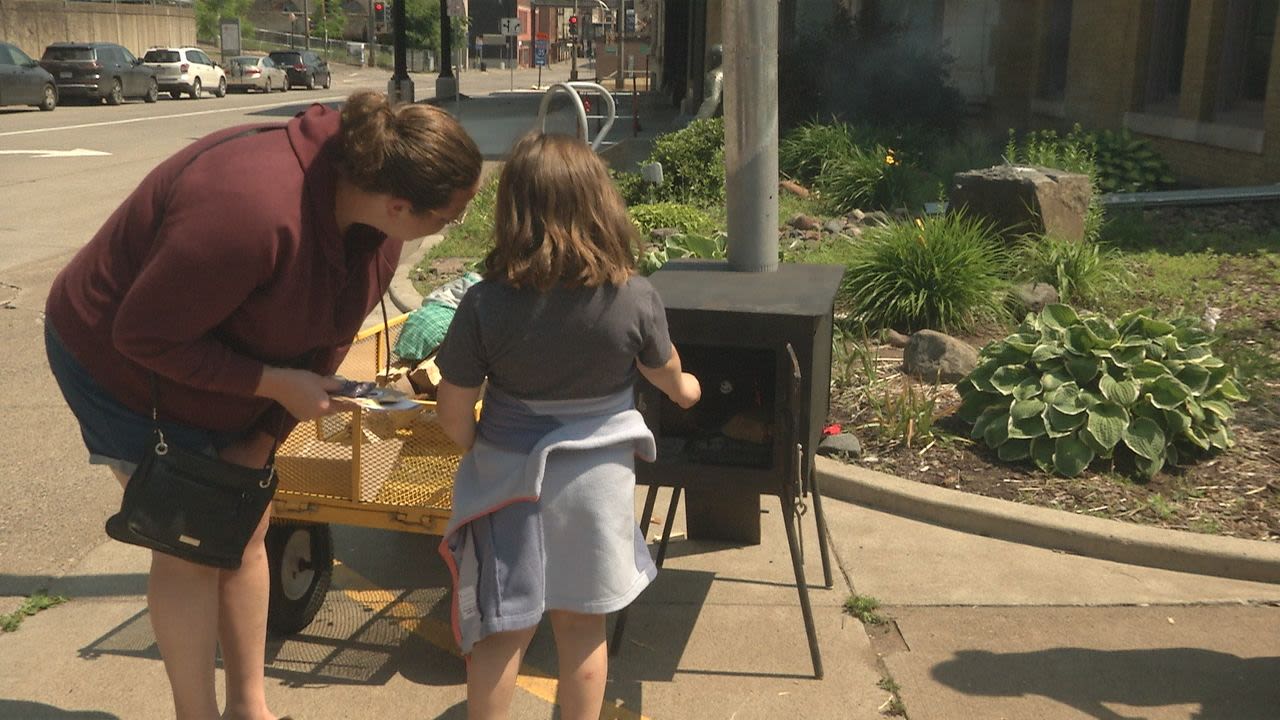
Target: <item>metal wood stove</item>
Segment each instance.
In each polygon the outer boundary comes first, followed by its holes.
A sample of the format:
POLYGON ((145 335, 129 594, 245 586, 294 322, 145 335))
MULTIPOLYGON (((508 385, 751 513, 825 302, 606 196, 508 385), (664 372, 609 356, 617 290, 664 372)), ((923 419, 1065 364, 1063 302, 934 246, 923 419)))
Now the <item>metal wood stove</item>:
MULTIPOLYGON (((686 370, 699 378, 704 392, 700 404, 684 412, 643 381, 637 391, 637 405, 658 441, 658 461, 637 465, 637 481, 650 486, 643 518, 651 516, 659 486, 674 487, 656 563, 661 566, 681 492, 685 495, 689 538, 759 543, 761 494, 779 497, 816 676, 823 676, 802 560, 798 523, 804 496, 811 494, 826 588, 832 580, 820 490, 812 470, 815 451, 828 412, 832 342, 833 302, 844 271, 842 266, 783 264, 773 273, 735 273, 725 262, 676 260, 650 278, 666 305, 670 332, 686 370)), ((623 621, 620 617, 613 647, 618 647, 623 621)))

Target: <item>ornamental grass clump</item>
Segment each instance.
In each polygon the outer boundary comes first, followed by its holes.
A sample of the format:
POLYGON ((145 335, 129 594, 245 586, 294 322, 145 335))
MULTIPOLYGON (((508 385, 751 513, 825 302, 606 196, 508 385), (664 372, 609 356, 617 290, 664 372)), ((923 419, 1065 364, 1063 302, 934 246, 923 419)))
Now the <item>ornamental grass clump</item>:
POLYGON ((867 232, 852 250, 841 292, 841 305, 848 308, 852 319, 870 329, 891 328, 905 332, 928 328, 948 332, 963 331, 981 322, 1006 318, 1003 301, 1007 293, 1008 253, 988 223, 958 213, 893 223, 867 232))
POLYGON ((1149 480, 1164 467, 1233 446, 1234 439, 1228 424, 1234 416, 1233 403, 1247 399, 1236 380, 1234 370, 1211 352, 1212 336, 1200 328, 1198 318, 1160 319, 1150 310, 1131 311, 1114 321, 1062 305, 1049 305, 1039 315, 1029 314, 1014 334, 983 347, 978 367, 957 386, 962 399, 958 417, 972 424, 971 437, 988 445, 1006 462, 1029 461, 1045 471, 1074 478, 1099 459, 1112 461, 1117 469, 1149 480))

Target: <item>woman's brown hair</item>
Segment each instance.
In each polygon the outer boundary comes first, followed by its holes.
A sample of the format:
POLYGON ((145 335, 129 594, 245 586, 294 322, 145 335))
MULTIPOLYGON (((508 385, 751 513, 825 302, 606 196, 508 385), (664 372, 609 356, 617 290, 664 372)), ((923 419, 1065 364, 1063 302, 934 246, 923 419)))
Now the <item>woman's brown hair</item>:
POLYGON ((501 174, 495 205, 495 246, 485 259, 484 278, 544 291, 558 284, 573 287, 598 287, 604 284, 623 285, 635 270, 634 241, 636 231, 629 218, 624 203, 609 176, 606 167, 586 143, 571 136, 536 132, 526 135, 516 145, 501 174))
POLYGON ((341 113, 342 166, 348 179, 365 192, 386 193, 409 201, 417 213, 446 206, 456 191, 470 189, 477 184, 481 169, 482 157, 474 141, 451 114, 430 105, 407 103, 392 105, 384 93, 363 90, 350 96, 341 113))

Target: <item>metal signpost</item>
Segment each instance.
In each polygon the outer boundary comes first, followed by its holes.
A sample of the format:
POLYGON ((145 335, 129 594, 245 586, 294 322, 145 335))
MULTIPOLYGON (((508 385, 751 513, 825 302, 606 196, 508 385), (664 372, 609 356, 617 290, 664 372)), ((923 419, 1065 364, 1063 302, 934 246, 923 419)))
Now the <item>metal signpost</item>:
POLYGON ((514 92, 514 79, 515 67, 517 60, 518 44, 518 37, 522 31, 520 20, 517 18, 503 18, 501 21, 501 27, 502 33, 507 39, 508 43, 512 46, 511 57, 511 91, 514 92))
POLYGON ((534 63, 538 68, 538 78, 537 85, 540 90, 541 88, 542 68, 548 65, 549 36, 545 33, 538 33, 535 40, 534 51, 534 63))

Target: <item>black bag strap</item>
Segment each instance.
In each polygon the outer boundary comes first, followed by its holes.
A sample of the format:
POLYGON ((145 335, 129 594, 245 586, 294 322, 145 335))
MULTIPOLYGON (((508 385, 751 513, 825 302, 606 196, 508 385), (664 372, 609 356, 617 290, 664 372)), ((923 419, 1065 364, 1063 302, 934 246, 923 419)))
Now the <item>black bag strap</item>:
MULTIPOLYGON (((222 138, 188 157, 171 180, 171 187, 188 167, 199 157, 206 152, 233 140, 266 132, 285 129, 286 125, 266 125, 247 129, 222 138)), ((168 446, 159 424, 158 414, 159 398, 159 384, 157 375, 153 370, 149 375, 152 406, 153 429, 157 437, 156 452, 162 455, 168 452, 168 446)), ((268 457, 266 468, 272 467, 275 455, 279 445, 279 436, 283 430, 286 414, 282 412, 279 422, 273 436, 273 445, 268 457)), ((162 224, 167 206, 167 201, 157 214, 155 225, 157 231, 162 224)))

